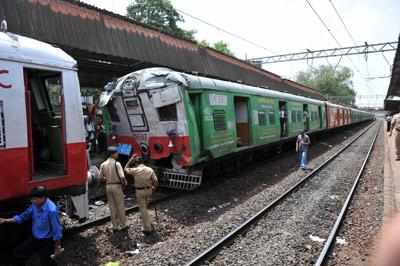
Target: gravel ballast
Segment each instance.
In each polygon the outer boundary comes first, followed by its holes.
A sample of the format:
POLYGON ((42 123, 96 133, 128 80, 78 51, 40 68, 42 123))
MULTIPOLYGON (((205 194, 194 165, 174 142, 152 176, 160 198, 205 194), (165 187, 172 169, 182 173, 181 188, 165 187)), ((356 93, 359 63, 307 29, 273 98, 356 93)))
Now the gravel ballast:
POLYGON ((274 208, 244 235, 236 239, 232 245, 226 248, 212 261, 211 265, 312 265, 316 260, 323 247, 323 242, 327 238, 348 193, 368 151, 370 144, 377 129, 377 124, 370 130, 303 186, 292 194, 280 204, 274 208))
MULTIPOLYGON (((233 178, 222 178, 212 186, 208 186, 181 197, 157 205, 158 222, 154 223, 159 234, 151 239, 145 238, 142 234, 139 214, 131 214, 128 219, 130 227, 127 234, 113 235, 110 231, 110 223, 93 228, 64 240, 65 253, 58 259, 61 265, 100 265, 112 261, 118 261, 123 265, 181 265, 188 261, 217 240, 253 215, 306 174, 301 171, 297 171, 297 157, 294 151, 282 154, 279 158, 274 158, 261 162, 256 162, 233 178), (138 250, 135 249, 134 242, 138 243, 138 250)), ((311 147, 311 158, 310 167, 315 167, 324 161, 343 146, 354 133, 360 130, 361 126, 351 129, 347 129, 337 134, 322 138, 311 147)), ((151 211, 152 217, 156 215, 151 211)))
POLYGON ((327 265, 356 266, 369 265, 369 261, 374 252, 374 245, 383 223, 384 198, 383 181, 383 170, 384 166, 381 159, 384 158, 384 130, 382 129, 378 137, 373 151, 356 191, 341 228, 337 237, 345 241, 340 244, 336 243, 332 250, 331 256, 328 259, 327 265))

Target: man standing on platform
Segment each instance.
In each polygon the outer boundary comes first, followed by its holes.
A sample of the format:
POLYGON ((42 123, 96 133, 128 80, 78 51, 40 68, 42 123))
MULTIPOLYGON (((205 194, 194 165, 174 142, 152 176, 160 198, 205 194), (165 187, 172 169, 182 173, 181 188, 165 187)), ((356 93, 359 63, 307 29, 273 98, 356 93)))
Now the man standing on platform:
POLYGON ((395 144, 396 160, 400 161, 400 113, 398 113, 394 115, 391 120, 391 129, 389 135, 391 137, 394 131, 395 137, 394 135, 395 140, 395 144))
POLYGON ((307 135, 305 130, 299 135, 298 135, 296 143, 296 152, 298 152, 299 156, 300 164, 300 168, 303 170, 309 170, 309 168, 307 168, 308 160, 308 155, 309 145, 311 144, 309 136, 307 135))
POLYGON ((105 180, 106 184, 106 191, 107 199, 110 210, 113 229, 115 231, 123 230, 127 228, 126 221, 125 205, 124 200, 123 186, 126 186, 127 184, 122 166, 117 160, 118 158, 118 152, 117 147, 112 146, 108 148, 109 157, 106 161, 101 164, 100 169, 100 173, 99 175, 101 179, 105 180))
POLYGON ((52 258, 52 255, 56 256, 62 252, 61 244, 62 232, 62 227, 59 220, 59 215, 57 207, 47 196, 47 191, 45 187, 40 186, 33 189, 31 193, 31 206, 24 211, 24 212, 9 219, 0 218, 0 224, 5 223, 12 223, 21 224, 30 221, 32 222, 32 235, 14 250, 14 255, 18 262, 18 265, 25 265, 25 261, 29 259, 33 254, 38 253, 40 260, 40 265, 47 266, 58 265, 52 258))
POLYGON ((134 176, 137 202, 140 209, 144 230, 143 233, 146 235, 153 233, 154 229, 152 225, 151 218, 148 212, 148 204, 150 203, 151 195, 158 185, 158 180, 152 168, 148 167, 143 164, 143 159, 137 155, 133 155, 128 162, 125 167, 125 172, 130 175, 134 176))

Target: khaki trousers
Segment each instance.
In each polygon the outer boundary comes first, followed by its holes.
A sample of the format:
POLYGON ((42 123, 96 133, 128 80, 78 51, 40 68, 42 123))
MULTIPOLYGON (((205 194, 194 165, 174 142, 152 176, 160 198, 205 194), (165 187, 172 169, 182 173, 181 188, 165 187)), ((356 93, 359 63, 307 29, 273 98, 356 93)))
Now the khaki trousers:
POLYGON ((150 199, 152 194, 152 190, 150 189, 145 189, 141 190, 136 190, 136 193, 137 203, 139 207, 143 224, 144 230, 145 231, 153 231, 151 218, 148 211, 148 204, 150 203, 150 199))
POLYGON ((126 216, 125 211, 124 196, 122 188, 123 187, 119 184, 109 184, 107 185, 106 186, 106 192, 108 203, 110 209, 111 217, 112 224, 114 229, 118 230, 123 228, 126 227, 126 216))
POLYGON ((394 138, 395 146, 396 158, 399 159, 400 159, 400 131, 399 131, 395 129, 394 130, 394 138))

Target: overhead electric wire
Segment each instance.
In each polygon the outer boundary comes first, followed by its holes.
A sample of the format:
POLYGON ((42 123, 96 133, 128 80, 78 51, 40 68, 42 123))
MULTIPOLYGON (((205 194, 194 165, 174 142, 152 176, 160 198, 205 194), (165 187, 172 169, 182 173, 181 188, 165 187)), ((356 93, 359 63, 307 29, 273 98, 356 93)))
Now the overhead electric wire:
POLYGON ((329 0, 330 3, 335 12, 345 29, 348 35, 352 41, 355 46, 356 44, 355 39, 349 30, 343 19, 338 10, 334 4, 332 0, 329 0))
MULTIPOLYGON (((352 41, 354 46, 355 45, 356 45, 355 39, 351 33, 348 27, 344 21, 343 17, 340 14, 340 13, 333 2, 333 0, 329 0, 329 2, 331 5, 337 16, 341 22, 346 32, 352 41)), ((391 68, 391 65, 389 61, 383 53, 381 54, 386 63, 388 64, 389 68, 391 68)))
POLYGON ((188 13, 188 12, 175 8, 178 12, 200 22, 227 34, 233 37, 241 40, 254 46, 262 49, 270 53, 274 53, 272 51, 265 47, 237 34, 224 29, 220 27, 205 20, 188 13))
POLYGON ((314 13, 320 21, 331 36, 335 41, 338 46, 341 47, 342 47, 342 46, 338 40, 335 36, 331 31, 327 24, 325 22, 321 17, 319 14, 314 8, 309 1, 310 0, 305 0, 314 13))
MULTIPOLYGON (((314 8, 311 4, 309 0, 305 0, 314 13, 333 39, 335 40, 336 44, 340 47, 342 47, 341 43, 340 43, 336 37, 332 32, 328 26, 319 14, 314 8)), ((361 76, 364 80, 366 87, 368 87, 369 90, 372 90, 367 81, 366 76, 365 78, 359 69, 351 59, 352 58, 348 57, 347 58, 353 66, 355 69, 361 76)))

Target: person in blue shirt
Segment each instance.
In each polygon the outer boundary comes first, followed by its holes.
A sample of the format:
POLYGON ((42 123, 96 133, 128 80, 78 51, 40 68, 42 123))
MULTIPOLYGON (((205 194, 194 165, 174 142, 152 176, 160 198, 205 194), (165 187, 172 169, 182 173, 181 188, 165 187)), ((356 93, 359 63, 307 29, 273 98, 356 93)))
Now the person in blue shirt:
POLYGON ((52 259, 52 255, 56 256, 61 253, 61 249, 62 227, 60 223, 57 207, 47 196, 47 191, 45 187, 40 186, 34 188, 31 193, 31 206, 21 213, 9 219, 0 218, 0 224, 7 223, 12 223, 21 224, 28 221, 32 221, 32 236, 25 241, 14 250, 14 255, 20 265, 25 265, 25 261, 30 258, 33 254, 37 253, 40 258, 40 262, 42 266, 50 266, 57 265, 55 261, 52 259))

